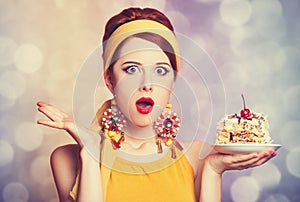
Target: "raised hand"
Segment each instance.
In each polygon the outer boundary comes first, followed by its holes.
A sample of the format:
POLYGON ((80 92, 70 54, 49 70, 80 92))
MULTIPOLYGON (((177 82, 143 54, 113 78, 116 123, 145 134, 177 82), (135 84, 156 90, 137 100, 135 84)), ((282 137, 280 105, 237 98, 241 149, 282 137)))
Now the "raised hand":
POLYGON ((44 115, 49 118, 48 120, 42 119, 38 120, 37 123, 46 126, 58 129, 60 129, 64 130, 69 133, 74 140, 79 144, 81 148, 85 147, 93 157, 99 160, 100 156, 100 143, 101 139, 99 134, 87 128, 81 127, 75 124, 74 120, 67 114, 59 109, 49 104, 41 101, 37 103, 38 109, 44 115))
POLYGON ((37 103, 39 111, 49 118, 49 120, 46 120, 42 119, 37 121, 37 123, 46 126, 58 129, 62 129, 67 131, 73 138, 77 143, 81 145, 81 142, 78 136, 76 129, 75 124, 72 118, 67 115, 66 113, 51 105, 41 101, 37 103))

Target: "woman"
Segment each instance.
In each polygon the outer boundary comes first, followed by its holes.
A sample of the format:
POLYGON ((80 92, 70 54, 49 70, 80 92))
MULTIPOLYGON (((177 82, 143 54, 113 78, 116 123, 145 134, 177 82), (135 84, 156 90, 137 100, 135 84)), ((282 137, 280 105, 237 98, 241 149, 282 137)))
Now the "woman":
POLYGON ((98 136, 87 131, 80 133, 81 129, 76 127, 74 121, 66 114, 53 106, 43 102, 38 102, 38 110, 46 115, 50 120, 38 120, 38 124, 65 130, 71 135, 78 144, 74 145, 67 145, 57 148, 51 156, 51 165, 60 201, 173 201, 221 201, 221 185, 222 173, 227 170, 244 169, 260 165, 268 160, 276 154, 274 150, 237 156, 212 153, 204 159, 198 159, 200 152, 209 147, 201 142, 179 143, 176 139, 176 133, 180 127, 179 118, 176 113, 172 112, 168 103, 177 74, 180 68, 180 60, 178 47, 171 23, 162 13, 154 9, 129 8, 124 10, 119 14, 111 18, 106 25, 103 41, 104 76, 107 87, 115 98, 104 103, 97 113, 97 117, 91 127, 101 135, 101 143, 98 136))

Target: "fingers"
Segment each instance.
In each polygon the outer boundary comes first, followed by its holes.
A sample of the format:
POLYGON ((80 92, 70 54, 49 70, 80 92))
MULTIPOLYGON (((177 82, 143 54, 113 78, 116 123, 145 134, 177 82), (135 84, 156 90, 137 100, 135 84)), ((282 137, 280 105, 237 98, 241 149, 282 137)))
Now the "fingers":
POLYGON ((258 157, 258 153, 248 153, 250 154, 238 155, 234 155, 232 159, 231 160, 232 163, 239 163, 251 160, 252 159, 256 159, 258 157))
POLYGON ((41 101, 37 102, 38 107, 39 106, 44 106, 49 105, 51 104, 48 104, 42 101, 41 101))
POLYGON ((254 153, 238 156, 236 159, 232 160, 232 164, 231 167, 234 168, 239 169, 237 170, 245 169, 258 166, 263 164, 269 160, 276 155, 276 151, 274 150, 267 150, 269 151, 265 151, 258 153, 254 153))
POLYGON ((37 123, 42 125, 52 127, 52 128, 63 129, 67 130, 69 132, 74 133, 74 129, 73 124, 74 126, 74 121, 65 113, 53 106, 47 103, 40 101, 38 103, 37 101, 38 111, 39 111, 45 115, 46 117, 50 119, 51 120, 38 120, 37 123))
POLYGON ((276 152, 275 150, 267 150, 269 151, 262 152, 260 153, 259 158, 257 161, 250 165, 250 167, 254 167, 259 166, 270 160, 271 158, 275 157, 277 153, 276 152))
POLYGON ((223 158, 223 163, 225 166, 227 170, 240 170, 242 169, 250 163, 252 162, 256 162, 258 158, 258 154, 256 153, 249 153, 251 154, 235 155, 224 155, 223 158))
POLYGON ((68 115, 57 108, 51 105, 41 101, 39 101, 38 103, 37 101, 38 110, 51 120, 47 120, 41 119, 36 122, 41 125, 57 129, 62 129, 69 133, 74 140, 80 145, 82 145, 80 137, 78 136, 74 121, 68 115))
POLYGON ((50 120, 55 121, 61 121, 65 118, 68 118, 68 115, 62 111, 51 105, 41 101, 37 103, 38 107, 38 110, 49 118, 50 120))
POLYGON ((50 120, 55 121, 60 121, 64 118, 59 114, 58 114, 52 109, 48 107, 39 107, 38 110, 39 111, 49 118, 50 120))
POLYGON ((37 122, 38 124, 54 128, 59 129, 64 129, 64 123, 60 122, 55 122, 48 120, 38 120, 37 122))

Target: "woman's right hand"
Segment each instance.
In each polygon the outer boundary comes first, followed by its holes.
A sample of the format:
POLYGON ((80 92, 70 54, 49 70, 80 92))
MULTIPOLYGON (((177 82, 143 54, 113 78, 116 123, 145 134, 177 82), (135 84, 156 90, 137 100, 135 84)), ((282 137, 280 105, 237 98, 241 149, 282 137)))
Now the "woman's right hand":
POLYGON ((81 148, 85 147, 89 152, 92 155, 97 159, 101 158, 99 157, 100 152, 100 143, 101 139, 99 134, 89 129, 77 126, 74 121, 69 115, 57 108, 47 103, 41 101, 37 103, 38 109, 42 114, 43 114, 50 119, 49 120, 41 119, 37 121, 37 123, 46 126, 53 128, 60 129, 64 130, 70 134, 72 138, 76 141, 81 148))
POLYGON ((76 142, 80 145, 82 145, 80 138, 79 138, 77 133, 75 124, 72 118, 68 116, 68 114, 53 106, 44 102, 41 101, 37 103, 38 109, 40 112, 49 118, 49 120, 41 119, 37 121, 37 123, 46 126, 58 129, 62 129, 68 132, 76 142))

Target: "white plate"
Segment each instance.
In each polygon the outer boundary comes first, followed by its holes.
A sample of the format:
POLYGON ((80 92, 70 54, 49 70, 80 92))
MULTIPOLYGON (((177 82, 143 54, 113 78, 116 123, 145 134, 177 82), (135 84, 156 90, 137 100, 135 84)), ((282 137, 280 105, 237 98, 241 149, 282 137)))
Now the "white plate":
POLYGON ((255 152, 259 152, 269 150, 269 149, 273 149, 277 150, 282 146, 279 144, 215 144, 214 147, 215 150, 221 153, 230 154, 239 154, 255 152))

